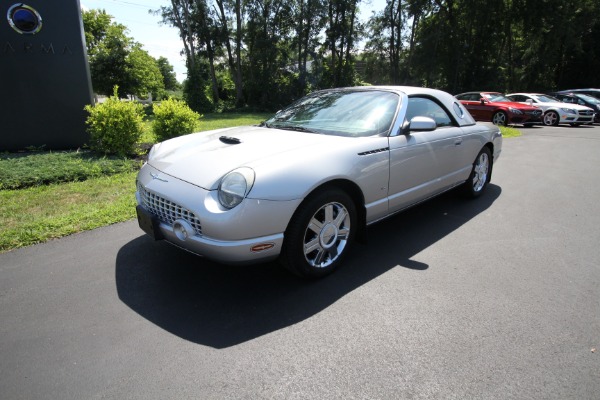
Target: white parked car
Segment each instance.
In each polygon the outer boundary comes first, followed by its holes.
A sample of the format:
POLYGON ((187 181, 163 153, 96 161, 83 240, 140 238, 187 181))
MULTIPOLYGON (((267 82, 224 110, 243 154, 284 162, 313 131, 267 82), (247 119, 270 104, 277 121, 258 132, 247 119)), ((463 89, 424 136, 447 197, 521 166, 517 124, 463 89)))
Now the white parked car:
POLYGON ((259 126, 238 127, 185 135, 154 145, 137 178, 137 213, 140 227, 153 238, 160 239, 197 254, 226 263, 262 262, 278 258, 284 266, 300 276, 317 277, 329 273, 338 266, 354 240, 364 239, 367 226, 450 189, 460 187, 472 198, 482 194, 491 178, 493 165, 501 153, 502 136, 497 126, 490 123, 478 124, 456 98, 439 90, 411 87, 357 87, 319 91, 302 98, 259 126))
POLYGON ((549 95, 534 93, 513 93, 505 96, 516 102, 537 106, 542 109, 544 113, 542 120, 545 126, 555 126, 559 124, 568 124, 575 126, 592 123, 594 119, 594 110, 585 106, 574 104, 567 104, 549 95))

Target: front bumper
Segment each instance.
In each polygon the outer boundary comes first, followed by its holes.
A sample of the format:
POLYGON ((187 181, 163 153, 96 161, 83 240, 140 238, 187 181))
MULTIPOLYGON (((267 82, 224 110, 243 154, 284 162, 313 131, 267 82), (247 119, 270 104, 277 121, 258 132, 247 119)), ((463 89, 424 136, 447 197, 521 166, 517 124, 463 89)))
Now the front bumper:
POLYGON ((164 174, 147 164, 138 173, 136 197, 138 216, 138 221, 142 229, 156 240, 164 240, 176 246, 195 254, 228 264, 246 264, 269 261, 278 257, 283 243, 284 232, 290 219, 301 200, 285 201, 275 201, 252 199, 247 198, 236 208, 229 210, 222 208, 218 203, 216 192, 207 190, 164 174))
POLYGON ((574 113, 567 113, 561 110, 559 111, 560 119, 560 123, 578 124, 582 124, 591 123, 594 121, 594 111, 583 111, 577 110, 577 113, 573 114, 574 113))
POLYGON ((521 114, 509 113, 509 124, 541 124, 542 120, 543 114, 541 110, 536 110, 534 111, 525 111, 521 114))

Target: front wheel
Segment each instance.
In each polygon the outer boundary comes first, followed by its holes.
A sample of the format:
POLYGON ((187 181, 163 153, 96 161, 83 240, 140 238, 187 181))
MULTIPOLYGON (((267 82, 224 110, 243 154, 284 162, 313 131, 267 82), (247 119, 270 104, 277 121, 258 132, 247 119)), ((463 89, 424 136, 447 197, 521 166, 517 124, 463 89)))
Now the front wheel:
POLYGON ((280 261, 288 270, 302 277, 313 278, 320 277, 332 272, 340 265, 353 240, 357 224, 356 207, 352 199, 343 191, 336 189, 328 189, 309 196, 300 206, 292 218, 286 231, 280 261))
POLYGON ((543 115, 543 121, 544 125, 549 126, 557 126, 559 123, 559 116, 556 112, 552 111, 549 111, 543 115))
POLYGON ((466 194, 471 197, 478 197, 483 193, 489 182, 491 177, 492 163, 491 153, 489 147, 484 147, 479 153, 476 158, 470 175, 467 181, 465 182, 464 187, 466 194))
POLYGON ((494 114, 493 113, 492 121, 494 124, 499 125, 506 126, 508 121, 507 115, 502 111, 499 111, 494 114))

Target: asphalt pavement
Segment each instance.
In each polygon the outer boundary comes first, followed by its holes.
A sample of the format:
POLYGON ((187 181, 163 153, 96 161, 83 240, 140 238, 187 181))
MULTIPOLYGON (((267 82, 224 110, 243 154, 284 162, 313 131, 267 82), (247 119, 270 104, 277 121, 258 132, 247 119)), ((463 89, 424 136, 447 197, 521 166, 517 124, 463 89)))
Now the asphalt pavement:
POLYGON ((453 191, 369 228, 369 244, 355 246, 344 268, 320 281, 308 282, 293 277, 274 263, 247 267, 224 266, 201 259, 164 243, 150 241, 133 220, 0 255, 0 399, 520 399, 600 399, 600 125, 579 127, 536 127, 523 129, 523 137, 506 139, 486 195, 469 201, 453 191))

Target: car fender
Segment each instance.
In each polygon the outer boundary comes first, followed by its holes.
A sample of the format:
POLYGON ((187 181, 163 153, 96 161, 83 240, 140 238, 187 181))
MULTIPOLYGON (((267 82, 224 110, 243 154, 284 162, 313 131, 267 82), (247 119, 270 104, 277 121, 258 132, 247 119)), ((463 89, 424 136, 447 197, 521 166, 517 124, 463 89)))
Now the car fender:
POLYGON ((334 141, 334 146, 328 148, 322 147, 316 148, 301 157, 292 157, 288 154, 269 158, 268 162, 259 164, 249 165, 255 172, 255 184, 247 196, 252 199, 264 199, 284 201, 305 198, 315 189, 330 181, 339 180, 347 180, 356 184, 362 192, 367 203, 379 200, 386 197, 389 177, 389 150, 387 137, 368 137, 364 138, 338 138, 340 141, 334 141))

